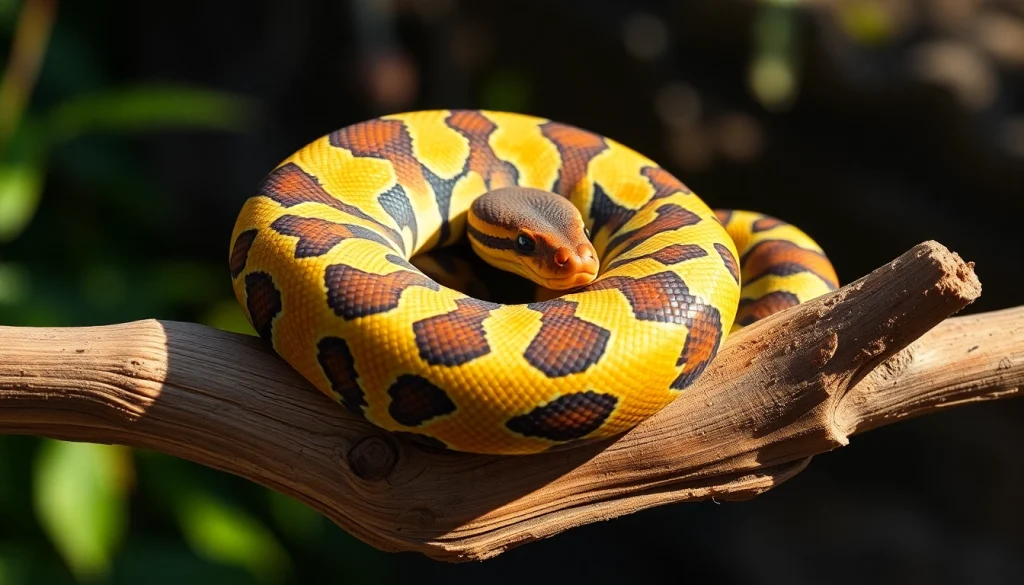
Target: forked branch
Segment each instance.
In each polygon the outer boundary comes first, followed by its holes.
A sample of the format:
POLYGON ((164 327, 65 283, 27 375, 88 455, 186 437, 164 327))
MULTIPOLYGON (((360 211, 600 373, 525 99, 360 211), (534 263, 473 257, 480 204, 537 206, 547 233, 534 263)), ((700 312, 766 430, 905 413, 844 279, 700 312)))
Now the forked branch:
POLYGON ((485 558, 522 543, 552 535, 572 527, 667 503, 710 498, 743 499, 764 492, 799 472, 814 455, 846 444, 851 434, 953 405, 1014 395, 1024 379, 1024 308, 944 320, 981 294, 972 267, 937 243, 925 242, 867 276, 835 292, 761 321, 729 338, 711 368, 671 406, 617 440, 532 456, 497 457, 426 451, 354 418, 315 390, 255 338, 184 323, 147 321, 93 328, 0 328, 0 432, 135 446, 157 450, 234 473, 304 501, 358 537, 384 550, 418 550, 432 557, 452 561, 485 558))

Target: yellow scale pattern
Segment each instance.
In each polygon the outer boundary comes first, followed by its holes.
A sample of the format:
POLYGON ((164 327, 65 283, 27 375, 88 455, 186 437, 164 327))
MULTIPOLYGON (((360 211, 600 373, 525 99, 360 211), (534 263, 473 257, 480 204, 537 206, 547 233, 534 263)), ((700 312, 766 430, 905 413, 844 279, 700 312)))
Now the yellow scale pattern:
MULTIPOLYGON (((340 338, 347 344, 365 403, 363 413, 370 422, 388 430, 412 432, 442 441, 451 450, 514 454, 539 452, 564 442, 512 432, 507 422, 567 395, 589 391, 615 396, 615 408, 586 439, 619 435, 660 410, 680 393, 669 385, 693 363, 677 364, 690 331, 684 323, 640 320, 626 296, 616 288, 576 291, 558 298, 575 304, 574 316, 608 331, 607 344, 599 359, 584 371, 552 378, 526 361, 524 354, 541 329, 543 313, 526 305, 501 305, 482 321, 490 351, 461 365, 432 365, 421 359, 413 323, 455 311, 463 293, 443 287, 407 286, 394 309, 346 321, 329 305, 325 271, 330 265, 343 265, 378 276, 407 270, 386 258, 390 254, 407 258, 435 247, 442 219, 449 221, 453 234, 462 234, 471 201, 488 190, 483 177, 467 165, 471 142, 448 123, 449 111, 430 111, 387 116, 380 120, 399 121, 411 139, 413 159, 442 180, 454 181, 447 218, 442 218, 437 195, 428 183, 401 184, 401 171, 386 157, 357 156, 322 137, 289 156, 277 169, 291 163, 316 180, 325 192, 370 216, 373 222, 314 200, 287 206, 261 192, 244 203, 231 237, 234 244, 243 232, 257 230, 245 255, 244 268, 233 280, 236 296, 253 322, 247 303, 246 276, 256 273, 267 274, 280 294, 280 310, 270 317, 273 349, 325 394, 340 400, 318 358, 318 343, 325 338, 340 338), (421 241, 414 242, 411 229, 402 230, 405 254, 368 239, 344 238, 322 255, 296 258, 297 237, 277 232, 271 225, 284 215, 320 218, 381 233, 380 225, 400 229, 379 200, 380 194, 400 184, 414 213, 421 241), (456 409, 412 427, 398 423, 388 411, 393 399, 388 391, 402 375, 417 375, 444 391, 456 409)), ((603 268, 596 283, 616 276, 637 279, 667 272, 677 274, 696 301, 717 309, 723 333, 731 331, 741 289, 716 250, 717 244, 739 259, 737 244, 703 200, 685 190, 652 201, 656 188, 641 171, 658 166, 640 154, 612 140, 604 138, 607 148, 588 161, 585 178, 571 190, 570 201, 580 210, 588 227, 595 223, 590 211, 597 184, 614 204, 636 213, 613 233, 603 228, 592 235, 603 268), (621 255, 625 245, 607 250, 614 237, 651 223, 663 205, 679 206, 701 221, 655 234, 621 255), (700 245, 708 254, 669 266, 648 258, 606 269, 613 259, 641 257, 681 242, 700 245)), ((564 164, 557 147, 540 130, 546 119, 490 111, 476 113, 496 127, 486 140, 496 157, 515 166, 519 185, 550 190, 564 164)), ((796 290, 803 301, 829 290, 818 278, 807 273, 763 280, 761 295, 780 286, 796 290)), ((785 238, 809 249, 821 250, 798 229, 786 225, 753 236, 736 233, 744 249, 756 238, 785 238)), ((738 225, 763 216, 754 213, 749 217, 733 216, 738 225)))

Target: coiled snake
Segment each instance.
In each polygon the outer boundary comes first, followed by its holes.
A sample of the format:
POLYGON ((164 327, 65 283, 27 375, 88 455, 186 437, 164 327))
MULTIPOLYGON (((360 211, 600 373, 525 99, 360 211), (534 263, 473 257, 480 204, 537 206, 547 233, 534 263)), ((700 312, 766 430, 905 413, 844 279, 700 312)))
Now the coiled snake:
POLYGON ((713 211, 679 180, 642 155, 610 139, 564 124, 519 114, 466 110, 416 112, 382 117, 337 130, 298 150, 273 170, 241 210, 231 238, 230 265, 234 291, 253 327, 292 367, 347 410, 383 428, 455 450, 484 453, 527 453, 622 433, 663 408, 705 371, 729 331, 838 287, 836 273, 816 243, 796 227, 767 216, 745 211, 713 211), (515 272, 542 285, 532 302, 503 304, 471 296, 442 284, 417 267, 415 256, 467 240, 488 264, 515 272))

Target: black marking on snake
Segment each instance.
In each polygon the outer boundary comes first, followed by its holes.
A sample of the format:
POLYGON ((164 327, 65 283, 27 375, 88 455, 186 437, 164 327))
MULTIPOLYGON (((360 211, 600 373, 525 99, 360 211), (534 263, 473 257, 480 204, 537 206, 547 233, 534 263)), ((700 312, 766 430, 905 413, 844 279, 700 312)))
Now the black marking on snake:
POLYGON ((636 211, 627 207, 616 204, 607 194, 601 186, 595 182, 593 188, 593 192, 590 213, 592 219, 591 232, 595 238, 601 229, 607 228, 610 238, 635 215, 636 211))
POLYGON ((500 307, 501 305, 472 298, 463 298, 456 301, 457 308, 453 311, 414 322, 413 327, 420 357, 429 364, 453 367, 461 365, 479 357, 486 355, 491 351, 483 326, 483 321, 490 317, 490 312, 500 307))
POLYGON ((393 254, 387 254, 385 257, 386 260, 395 265, 408 270, 416 272, 421 272, 417 267, 403 257, 393 254))
POLYGON ((232 251, 230 258, 230 267, 232 278, 237 278, 244 270, 252 244, 258 233, 258 229, 250 229, 240 233, 233 244, 232 251))
POLYGON ((423 377, 412 374, 405 374, 400 376, 387 392, 391 399, 391 403, 388 408, 388 412, 395 421, 403 425, 411 427, 420 426, 431 419, 449 414, 455 411, 456 407, 445 391, 423 377))
POLYGON ((386 213, 395 221, 400 230, 408 228, 412 236, 412 247, 415 248, 419 240, 417 219, 408 195, 400 184, 396 184, 378 196, 377 200, 386 213))
POLYGON ((358 373, 355 368, 353 357, 346 341, 338 337, 324 337, 317 343, 317 359, 333 390, 340 395, 342 405, 353 414, 364 418, 364 408, 368 405, 365 399, 365 395, 358 382, 358 373))
POLYGON ((487 234, 474 227, 467 222, 466 228, 468 235, 486 247, 499 250, 510 250, 514 249, 514 240, 511 238, 500 237, 487 234))
POLYGON ((262 339, 269 343, 273 344, 272 329, 275 317, 279 315, 283 308, 281 294, 275 284, 271 275, 265 272, 250 272, 245 279, 246 305, 252 325, 262 339))
POLYGON ((694 382, 705 370, 712 361, 716 354, 723 335, 720 313, 715 307, 701 303, 696 303, 687 308, 685 322, 689 331, 680 356, 677 361, 676 366, 684 366, 684 369, 670 385, 671 389, 678 390, 684 389, 694 382))
POLYGON ((576 302, 554 299, 549 301, 527 304, 528 308, 542 313, 541 327, 525 351, 524 357, 532 366, 551 378, 561 377, 582 372, 598 362, 605 352, 610 332, 606 329, 575 316, 576 302))
POLYGON ((295 258, 317 257, 327 253, 342 241, 346 239, 359 239, 371 241, 384 246, 391 250, 396 249, 390 242, 372 230, 358 225, 332 222, 321 218, 291 215, 281 215, 271 223, 271 228, 283 235, 298 238, 294 255, 295 258))
POLYGON ((523 436, 534 437, 563 442, 582 438, 601 427, 617 406, 618 400, 614 395, 587 390, 583 392, 562 395, 542 406, 535 408, 527 414, 514 417, 506 423, 507 428, 523 436))
POLYGON ((435 199, 441 218, 441 224, 439 228, 439 237, 438 246, 448 243, 452 236, 449 216, 452 194, 453 189, 459 180, 465 175, 465 171, 454 177, 449 179, 444 179, 440 177, 423 164, 423 173, 434 194, 435 199))
POLYGON ((439 290, 439 284, 419 272, 413 272, 402 270, 386 274, 379 274, 368 272, 343 264, 337 264, 326 267, 324 280, 327 290, 327 302, 337 315, 349 320, 369 315, 387 312, 396 308, 399 304, 403 292, 408 288, 414 286, 424 287, 435 291, 439 290))

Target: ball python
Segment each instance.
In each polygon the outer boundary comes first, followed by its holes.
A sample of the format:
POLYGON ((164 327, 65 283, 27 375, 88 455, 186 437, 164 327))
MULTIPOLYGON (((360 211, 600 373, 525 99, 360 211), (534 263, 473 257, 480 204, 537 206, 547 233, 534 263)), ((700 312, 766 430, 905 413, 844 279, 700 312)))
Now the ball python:
POLYGON ((351 413, 389 431, 449 450, 496 454, 527 454, 619 435, 662 409, 697 379, 713 359, 728 333, 766 316, 835 289, 839 279, 820 247, 804 231, 777 219, 749 211, 713 211, 681 181, 649 159, 614 140, 567 124, 521 114, 480 110, 436 110, 383 116, 334 131, 299 149, 272 170, 243 205, 231 235, 229 261, 234 293, 256 332, 301 375, 351 413), (491 264, 537 281, 537 299, 503 304, 478 298, 437 282, 413 263, 420 255, 467 240, 491 264))

